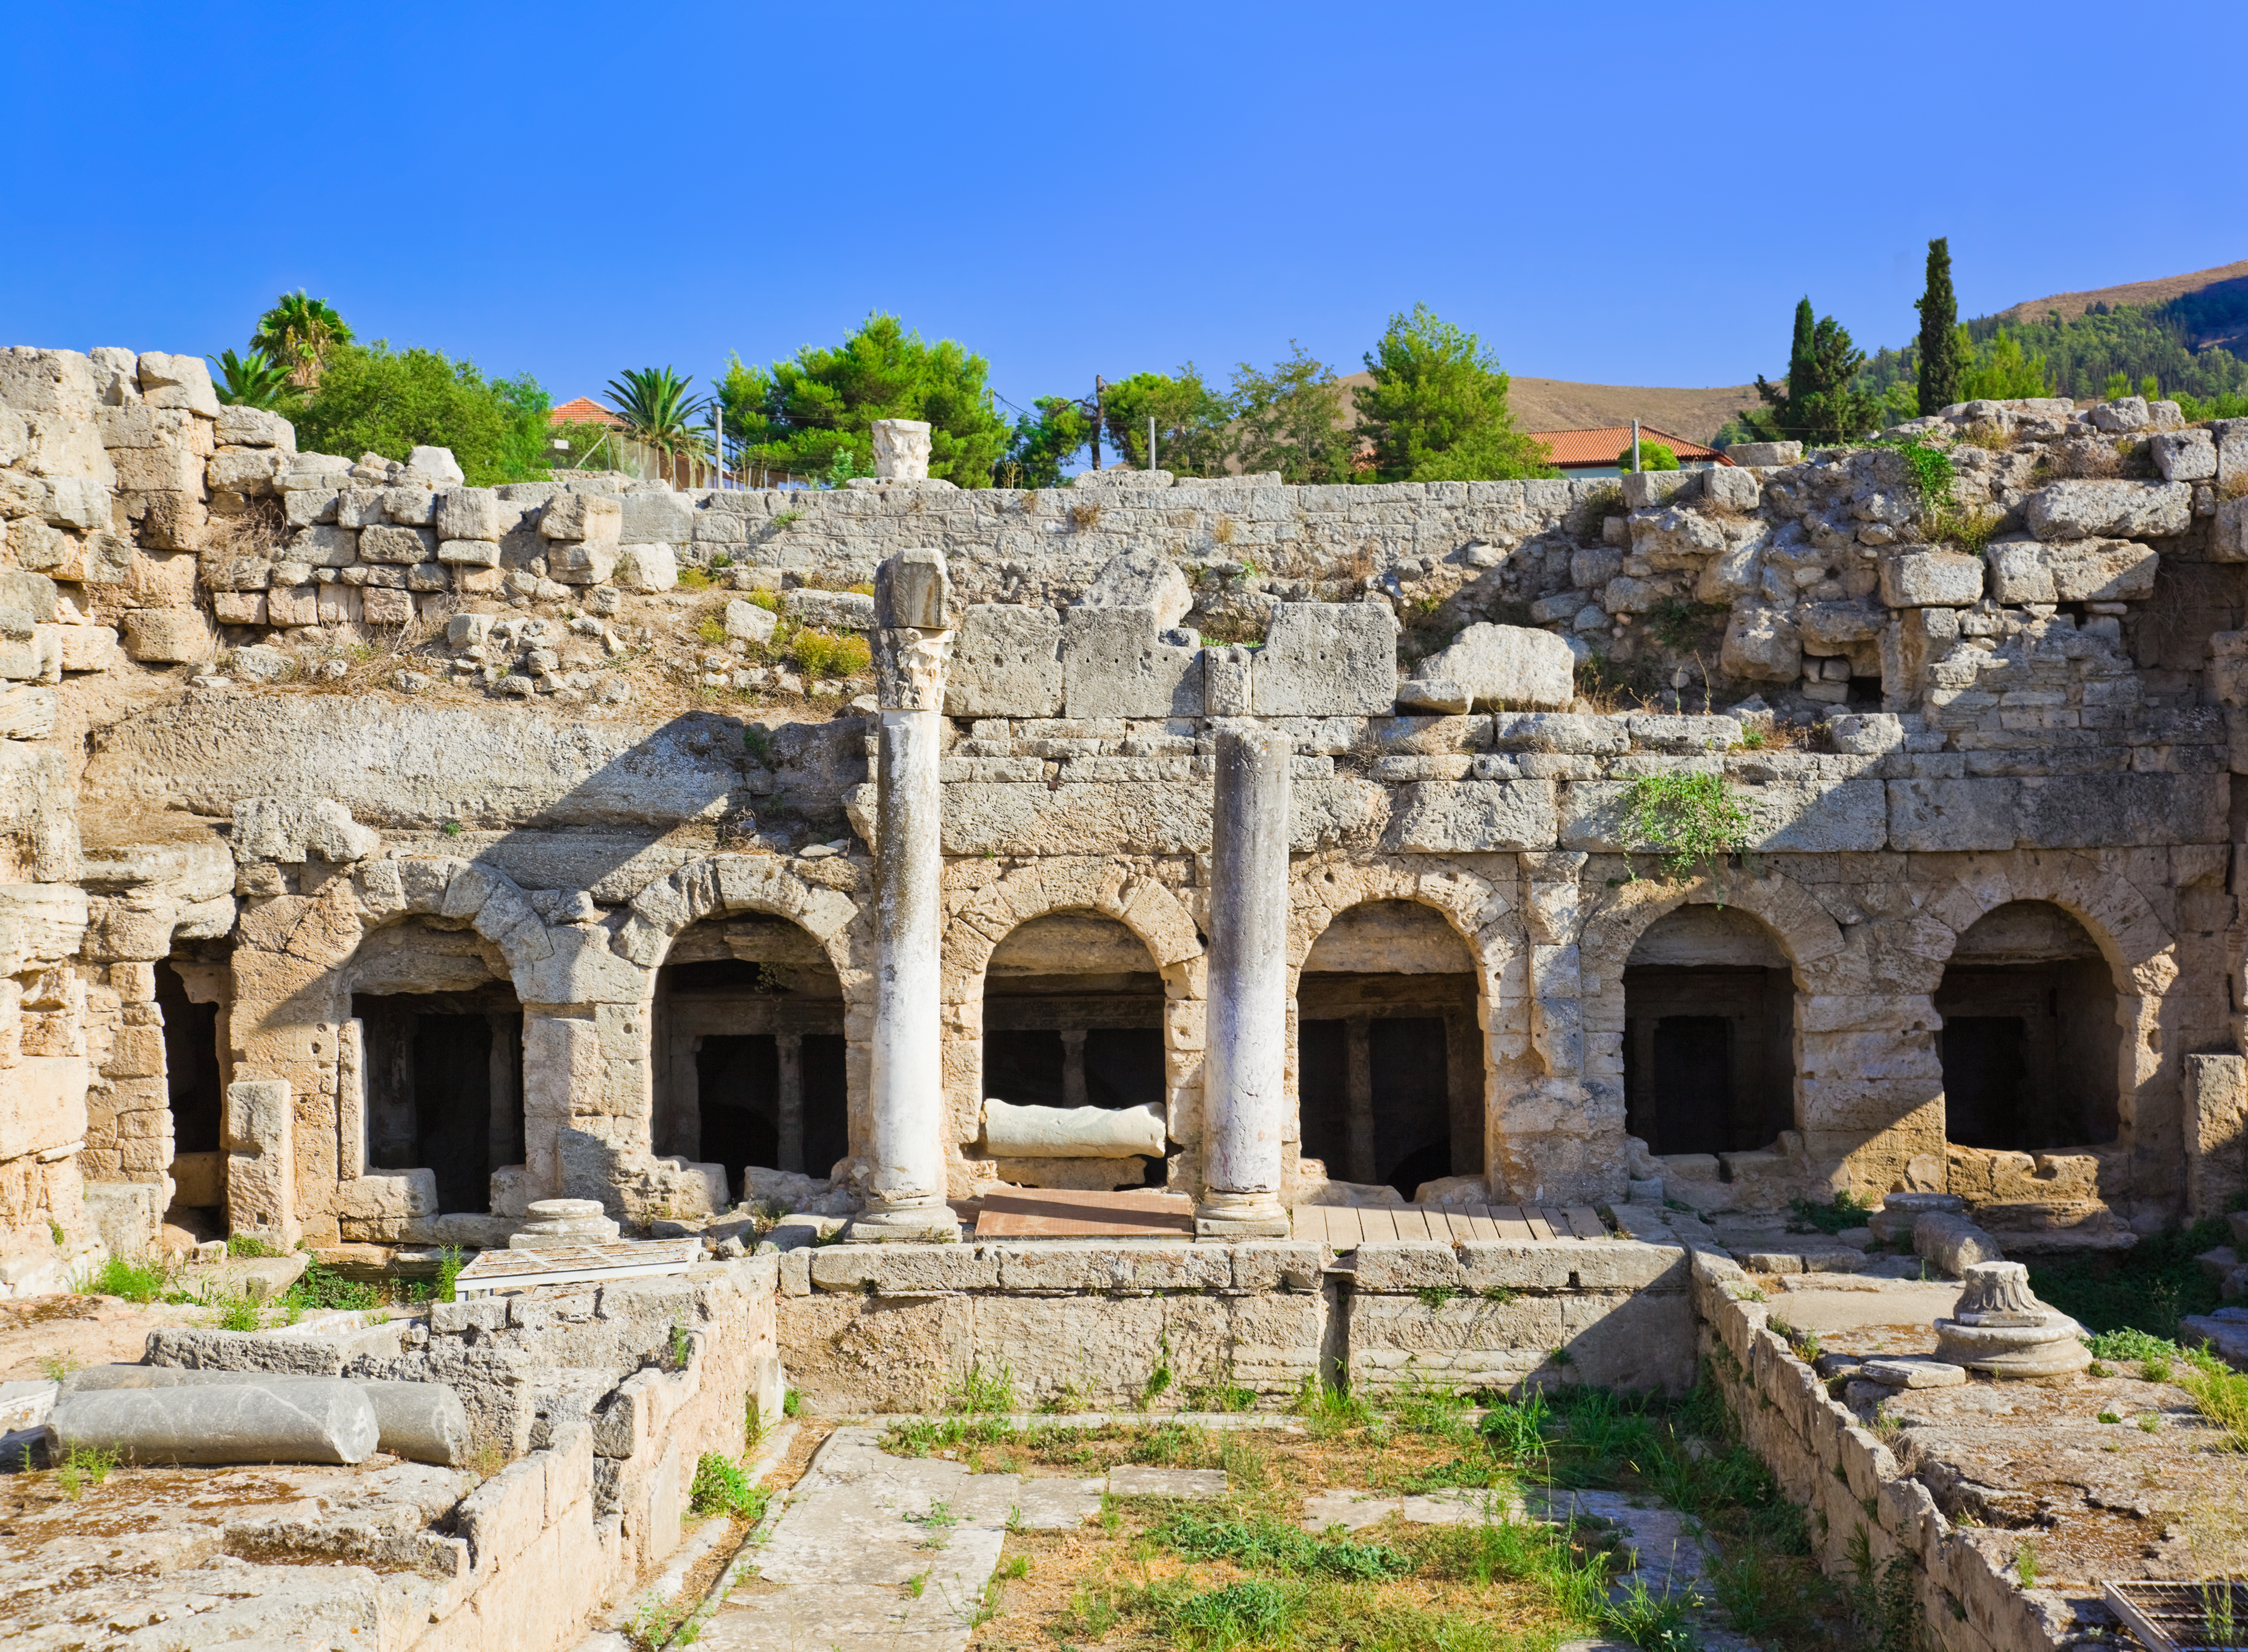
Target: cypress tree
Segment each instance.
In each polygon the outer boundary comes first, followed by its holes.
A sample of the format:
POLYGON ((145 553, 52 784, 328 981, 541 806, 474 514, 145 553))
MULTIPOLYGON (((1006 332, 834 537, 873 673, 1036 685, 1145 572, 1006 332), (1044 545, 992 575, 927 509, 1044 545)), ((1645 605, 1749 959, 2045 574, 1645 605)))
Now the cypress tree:
POLYGON ((1811 302, 1806 295, 1799 300, 1794 317, 1788 376, 1788 395, 1791 400, 1799 400, 1813 393, 1815 316, 1811 302))
POLYGON ((1961 375, 1956 298, 1953 287, 1947 236, 1929 241, 1924 294, 1915 304, 1922 317, 1918 345, 1918 407, 1922 416, 1932 415, 1959 401, 1961 375))

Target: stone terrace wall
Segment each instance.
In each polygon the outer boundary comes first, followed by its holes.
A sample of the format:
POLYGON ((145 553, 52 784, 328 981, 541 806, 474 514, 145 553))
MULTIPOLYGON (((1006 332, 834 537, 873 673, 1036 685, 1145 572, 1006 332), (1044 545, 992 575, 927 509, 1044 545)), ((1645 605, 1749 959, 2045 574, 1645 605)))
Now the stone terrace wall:
POLYGON ((1894 1456, 1768 1326, 1769 1305, 1748 1298, 1749 1277, 1723 1255, 1702 1250, 1692 1258, 1693 1297, 1710 1367, 1747 1442, 1772 1472, 1787 1497, 1806 1511, 1806 1531, 1822 1569, 1847 1585, 1858 1580, 1849 1550, 1862 1532, 1877 1570, 1900 1554, 1911 1557, 1922 1633, 1942 1652, 2046 1652, 2078 1642, 2079 1628, 2057 1598, 2025 1592, 2003 1570, 2011 1555, 1952 1525, 1919 1480, 1903 1475, 1894 1456))

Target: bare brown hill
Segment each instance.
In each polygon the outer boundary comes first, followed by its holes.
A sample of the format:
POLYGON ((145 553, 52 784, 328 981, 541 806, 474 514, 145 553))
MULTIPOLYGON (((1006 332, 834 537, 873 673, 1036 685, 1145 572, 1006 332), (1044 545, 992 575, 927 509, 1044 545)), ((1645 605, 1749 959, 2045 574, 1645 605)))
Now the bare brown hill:
POLYGON ((2049 312, 2058 311, 2065 320, 2081 316, 2094 303, 2103 302, 2110 305, 2157 305, 2225 282, 2248 279, 2248 260, 2197 272, 2121 284, 2101 289, 2061 293, 2018 304, 1998 313, 2004 319, 2024 322, 2042 320, 2049 312))
MULTIPOLYGON (((1509 402, 1518 428, 1532 431, 1598 428, 1628 423, 1632 418, 1692 441, 1708 443, 1737 411, 1758 404, 1753 384, 1703 388, 1615 386, 1511 375, 1509 402)), ((1340 381, 1347 392, 1371 381, 1369 374, 1362 372, 1344 376, 1340 381)))

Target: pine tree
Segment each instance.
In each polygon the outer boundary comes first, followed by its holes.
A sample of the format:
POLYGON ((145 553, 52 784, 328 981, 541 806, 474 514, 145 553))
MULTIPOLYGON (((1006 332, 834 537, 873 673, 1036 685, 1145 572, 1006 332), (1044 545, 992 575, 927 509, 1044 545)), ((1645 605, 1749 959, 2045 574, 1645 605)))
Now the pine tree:
POLYGON ((1797 439, 1820 445, 1856 441, 1876 426, 1881 410, 1880 398, 1852 387, 1852 382, 1866 361, 1865 355, 1855 348, 1848 332, 1833 317, 1815 318, 1807 297, 1797 306, 1787 385, 1784 387, 1758 376, 1755 386, 1765 406, 1740 415, 1757 440, 1797 439))
POLYGON ((1961 361, 1959 353, 1957 309, 1947 236, 1929 241, 1924 294, 1915 305, 1921 316, 1918 357, 1918 409, 1921 416, 1929 416, 1960 401, 1961 361))

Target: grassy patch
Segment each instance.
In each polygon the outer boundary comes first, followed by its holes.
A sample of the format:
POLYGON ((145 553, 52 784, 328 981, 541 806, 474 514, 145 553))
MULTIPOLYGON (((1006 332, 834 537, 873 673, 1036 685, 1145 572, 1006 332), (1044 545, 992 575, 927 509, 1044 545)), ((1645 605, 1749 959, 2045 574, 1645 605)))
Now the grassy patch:
POLYGON ((2185 1355, 2187 1370, 2178 1380, 2205 1417, 2224 1432, 2229 1446, 2235 1451, 2248 1451, 2248 1375, 2238 1373, 2203 1349, 2185 1355))
POLYGON ((2044 1302, 2074 1318, 2094 1333, 2135 1330, 2160 1339, 2176 1339, 2181 1317, 2210 1313, 2221 1302, 2218 1284, 2206 1276, 2193 1260, 2197 1254, 2230 1242, 2229 1230, 2223 1221, 2214 1218, 2145 1237, 2128 1251, 2029 1262, 2031 1287, 2044 1302))
POLYGON ((690 1490, 690 1507, 697 1515, 727 1514, 751 1524, 762 1518, 770 1498, 770 1491, 752 1484, 740 1463, 718 1453, 706 1452, 701 1457, 690 1490))
POLYGON ((148 1259, 112 1257, 74 1287, 87 1293, 115 1296, 143 1306, 156 1301, 169 1286, 168 1272, 161 1263, 148 1259))
POLYGON ((1847 1189, 1837 1193, 1830 1203, 1821 1204, 1799 1198, 1791 1199, 1792 1225, 1797 1231, 1813 1230, 1831 1235, 1867 1225, 1872 1212, 1847 1189))

